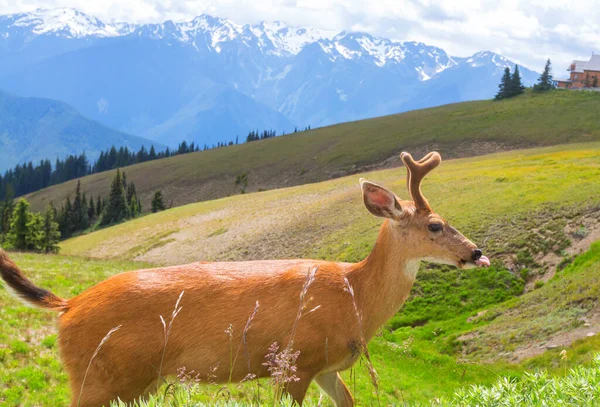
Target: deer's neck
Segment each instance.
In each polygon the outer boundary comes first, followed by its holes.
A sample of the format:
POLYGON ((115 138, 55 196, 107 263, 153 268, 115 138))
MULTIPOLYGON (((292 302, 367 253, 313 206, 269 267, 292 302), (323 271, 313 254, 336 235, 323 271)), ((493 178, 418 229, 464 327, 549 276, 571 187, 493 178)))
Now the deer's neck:
POLYGON ((358 308, 362 315, 362 321, 365 338, 369 341, 379 328, 393 316, 400 308, 407 298, 414 283, 419 266, 420 260, 411 258, 408 236, 404 236, 386 220, 381 229, 377 241, 370 255, 363 261, 357 264, 347 278, 353 287, 358 308))

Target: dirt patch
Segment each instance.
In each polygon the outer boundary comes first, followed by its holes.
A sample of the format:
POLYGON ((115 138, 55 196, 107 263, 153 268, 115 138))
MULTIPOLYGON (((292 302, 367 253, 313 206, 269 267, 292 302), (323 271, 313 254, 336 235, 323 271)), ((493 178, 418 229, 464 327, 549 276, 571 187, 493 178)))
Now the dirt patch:
POLYGON ((581 320, 582 326, 570 331, 558 333, 549 337, 544 341, 528 344, 508 354, 507 360, 513 363, 518 363, 526 359, 536 356, 545 352, 546 350, 569 347, 573 342, 586 337, 593 336, 600 333, 600 310, 595 310, 581 320))
POLYGON ((247 200, 233 204, 226 209, 203 215, 198 215, 179 221, 177 225, 179 231, 164 237, 165 243, 138 255, 135 260, 168 265, 199 261, 236 261, 269 258, 282 258, 297 257, 307 248, 312 246, 329 231, 341 227, 340 223, 351 219, 324 216, 322 212, 331 211, 331 203, 342 202, 349 195, 356 196, 356 188, 343 186, 325 194, 316 193, 297 195, 275 200, 260 195, 249 195, 247 200))
POLYGON ((555 275, 558 270, 568 264, 573 258, 589 249, 592 243, 600 239, 600 209, 596 208, 588 211, 582 215, 570 220, 564 227, 563 231, 569 239, 571 243, 561 254, 550 252, 544 255, 537 256, 536 262, 543 266, 545 270, 544 274, 535 275, 527 281, 525 290, 528 291, 534 288, 537 281, 547 282, 555 275))

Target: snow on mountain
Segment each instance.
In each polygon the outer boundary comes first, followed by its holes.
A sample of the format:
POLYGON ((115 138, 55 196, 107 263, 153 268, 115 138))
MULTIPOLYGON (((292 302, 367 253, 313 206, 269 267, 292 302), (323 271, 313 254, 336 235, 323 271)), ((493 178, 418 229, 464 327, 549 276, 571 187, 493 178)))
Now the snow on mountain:
MULTIPOLYGON (((360 59, 371 62, 380 68, 389 63, 403 63, 407 50, 404 44, 364 33, 344 32, 338 33, 334 31, 307 27, 292 27, 281 21, 263 22, 253 25, 239 25, 229 20, 208 15, 201 15, 189 21, 179 22, 168 21, 157 24, 133 24, 120 22, 109 24, 71 8, 39 9, 32 12, 0 16, 0 37, 8 38, 13 28, 26 29, 37 35, 49 34, 69 38, 100 38, 133 35, 154 39, 168 39, 191 45, 197 49, 207 47, 211 51, 220 53, 224 44, 237 41, 247 46, 257 44, 260 51, 268 55, 279 57, 287 57, 296 56, 307 44, 320 43, 333 62, 337 59, 360 59), (6 31, 2 33, 3 25, 6 31)), ((436 62, 429 61, 415 68, 423 81, 456 63, 443 50, 423 44, 419 46, 434 49, 436 62)))
POLYGON ((303 28, 291 27, 280 21, 273 22, 262 22, 253 26, 246 26, 259 40, 260 46, 267 47, 267 42, 271 44, 273 49, 267 51, 278 56, 296 55, 308 44, 313 43, 322 39, 335 37, 336 32, 331 30, 323 30, 309 27, 303 28))
POLYGON ((108 25, 96 18, 85 14, 71 8, 60 8, 56 9, 38 9, 32 12, 0 16, 0 23, 3 20, 9 22, 8 27, 16 27, 29 30, 34 34, 40 35, 52 33, 69 38, 80 38, 92 36, 101 37, 112 37, 127 34, 128 29, 123 30, 121 26, 108 25))
POLYGON ((330 40, 325 39, 319 41, 320 46, 329 57, 330 61, 334 62, 339 59, 356 60, 373 63, 377 67, 382 68, 387 65, 400 65, 413 66, 421 81, 425 81, 448 68, 454 66, 458 63, 442 49, 415 42, 395 42, 388 39, 373 36, 367 33, 357 32, 347 32, 343 31, 330 40))
POLYGON ((506 67, 513 68, 514 64, 506 58, 498 54, 488 51, 481 51, 466 59, 466 63, 473 67, 477 67, 489 65, 494 65, 502 69, 506 67))

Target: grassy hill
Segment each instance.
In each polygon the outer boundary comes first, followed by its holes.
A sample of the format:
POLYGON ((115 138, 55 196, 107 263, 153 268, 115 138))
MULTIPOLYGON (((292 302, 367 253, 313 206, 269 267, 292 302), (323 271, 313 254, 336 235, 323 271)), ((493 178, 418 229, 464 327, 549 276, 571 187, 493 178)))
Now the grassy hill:
MULTIPOLYGON (((600 109, 600 93, 557 91, 547 94, 528 94, 501 102, 487 101, 467 102, 327 127, 271 139, 206 151, 140 164, 126 168, 128 179, 135 182, 139 194, 147 211, 155 189, 162 189, 167 202, 172 201, 175 206, 249 192, 278 188, 321 181, 371 169, 401 166, 397 154, 404 149, 417 154, 437 148, 446 158, 474 156, 510 149, 600 140, 600 123, 597 119, 597 113, 600 109), (244 176, 248 180, 235 183, 244 176)), ((27 197, 35 210, 41 210, 50 201, 61 202, 75 189, 75 180, 31 194, 27 197)), ((114 172, 106 172, 82 178, 82 185, 88 195, 106 195, 114 172)))
MULTIPOLYGON (((61 249, 64 254, 101 258, 132 259, 161 264, 175 264, 194 261, 298 257, 312 257, 356 261, 366 256, 375 240, 381 222, 368 214, 363 206, 358 181, 359 175, 317 183, 257 193, 238 195, 217 200, 192 204, 140 218, 109 228, 62 242, 61 249)), ((569 224, 581 222, 587 210, 574 208, 593 206, 600 196, 600 183, 591 181, 600 174, 600 143, 587 143, 499 153, 482 157, 446 161, 425 180, 423 189, 434 209, 488 250, 500 254, 527 250, 532 258, 552 252, 552 246, 564 244, 563 239, 568 239, 566 226, 545 215, 552 210, 570 217, 569 224), (550 236, 531 232, 541 222, 544 228, 555 232, 550 236)), ((401 197, 407 198, 404 168, 379 171, 360 175, 391 188, 401 197)))
MULTIPOLYGON (((36 163, 43 159, 50 159, 53 163, 56 158, 63 158, 70 154, 80 154, 85 151, 88 157, 97 157, 101 150, 108 150, 112 145, 119 146, 126 146, 137 151, 143 145, 148 148, 153 143, 146 139, 111 129, 97 122, 87 118, 70 106, 62 102, 43 98, 21 97, 0 91, 0 171, 4 172, 18 163, 29 161, 36 163)), ((157 148, 161 146, 159 142, 154 144, 157 148)))
MULTIPOLYGON (((525 369, 547 368, 551 374, 561 375, 577 364, 591 364, 593 352, 600 349, 600 337, 586 334, 599 331, 600 242, 600 213, 600 143, 594 142, 504 152, 475 158, 447 160, 424 181, 423 190, 435 210, 482 247, 493 263, 489 269, 459 270, 449 267, 422 267, 408 302, 369 346, 381 382, 378 395, 363 365, 344 374, 360 406, 426 403, 441 397, 449 401, 456 390, 471 384, 490 386, 500 377, 521 378, 525 369), (532 283, 532 292, 522 295, 525 285, 532 283), (559 352, 567 350, 567 360, 559 352)), ((173 264, 201 260, 306 257, 353 261, 363 258, 373 246, 380 222, 362 207, 357 175, 313 184, 237 196, 183 206, 65 241, 60 256, 14 254, 15 259, 36 282, 63 296, 72 296, 112 274, 152 264, 173 264)), ((0 381, 0 401, 12 405, 64 405, 68 394, 65 375, 57 361, 56 337, 51 314, 23 307, 0 290, 0 345, 0 381)), ((235 400, 251 400, 257 387, 230 385, 228 392, 214 386, 178 387, 181 403, 171 397, 157 405, 184 405, 194 399, 210 404, 230 393, 235 400)), ((388 169, 360 175, 391 188, 401 197, 406 197, 405 169, 388 169)), ((317 404, 318 390, 310 389, 310 403, 317 404)), ((268 397, 268 387, 261 387, 262 397, 268 397)))

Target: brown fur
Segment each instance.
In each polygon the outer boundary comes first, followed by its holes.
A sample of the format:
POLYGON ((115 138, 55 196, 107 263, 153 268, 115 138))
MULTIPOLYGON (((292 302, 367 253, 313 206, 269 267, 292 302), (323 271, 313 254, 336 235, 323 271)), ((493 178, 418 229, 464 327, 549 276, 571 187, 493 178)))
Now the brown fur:
MULTIPOLYGON (((72 406, 76 405, 86 368, 94 351, 108 331, 117 326, 122 326, 104 345, 91 365, 82 395, 81 406, 103 406, 118 397, 125 401, 132 401, 156 386, 164 342, 160 314, 168 320, 179 295, 183 292, 180 313, 174 321, 162 369, 163 376, 174 375, 181 366, 207 376, 210 372, 218 382, 239 381, 251 373, 260 377, 269 376, 263 363, 271 343, 288 344, 300 302, 300 295, 309 269, 318 266, 314 281, 307 290, 305 310, 297 326, 293 347, 300 351, 296 376, 301 380, 289 384, 287 391, 300 405, 313 378, 338 406, 353 406, 353 398, 337 372, 349 368, 358 359, 357 344, 370 340, 381 326, 396 313, 409 295, 420 259, 431 258, 461 266, 468 264, 475 245, 451 228, 433 211, 417 210, 413 202, 400 200, 382 187, 362 180, 365 203, 371 212, 386 218, 374 248, 368 258, 356 264, 311 260, 282 260, 218 263, 197 263, 172 267, 133 271, 114 276, 67 301, 54 297, 55 308, 63 311, 59 319, 59 341, 61 357, 70 378, 73 399, 72 406), (362 315, 362 325, 357 319, 352 298, 345 289, 345 277, 354 290, 356 304, 362 315), (231 323, 233 327, 233 352, 237 357, 234 365, 230 366, 230 343, 225 331, 231 323), (243 330, 258 301, 260 305, 246 335, 246 343, 242 350, 243 330), (443 222, 445 231, 434 234, 427 229, 430 222, 443 222)), ((22 275, 4 253, 0 252, 0 269, 5 280, 7 275, 22 275)))

